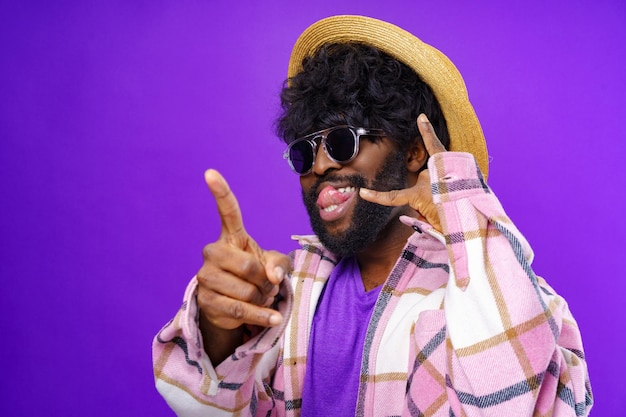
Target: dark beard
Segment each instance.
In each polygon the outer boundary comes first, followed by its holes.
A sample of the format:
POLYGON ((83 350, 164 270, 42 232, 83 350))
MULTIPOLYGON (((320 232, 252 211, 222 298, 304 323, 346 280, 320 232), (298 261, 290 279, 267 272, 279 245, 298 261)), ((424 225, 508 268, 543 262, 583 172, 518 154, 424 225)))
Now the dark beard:
POLYGON ((358 196, 352 215, 352 222, 346 231, 338 235, 329 234, 319 214, 319 208, 317 204, 317 190, 322 182, 332 180, 338 180, 359 188, 367 188, 379 191, 386 191, 406 188, 408 175, 405 165, 404 154, 400 152, 391 153, 384 161, 383 165, 372 182, 368 183, 362 175, 357 174, 342 176, 330 174, 319 178, 310 189, 308 193, 302 192, 304 203, 310 218, 311 227, 324 246, 333 253, 341 257, 352 256, 374 242, 379 235, 389 223, 391 214, 394 208, 365 201, 358 196))

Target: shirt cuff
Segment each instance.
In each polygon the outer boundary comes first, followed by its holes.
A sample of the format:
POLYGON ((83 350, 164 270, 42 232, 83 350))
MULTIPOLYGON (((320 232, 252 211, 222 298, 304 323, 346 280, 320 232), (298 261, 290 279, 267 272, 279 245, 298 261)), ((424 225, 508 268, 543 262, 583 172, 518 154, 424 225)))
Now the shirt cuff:
POLYGON ((431 181, 431 186, 433 197, 433 202, 437 204, 469 197, 479 194, 491 193, 477 164, 473 155, 468 153, 458 152, 441 152, 431 156, 429 160, 428 165, 431 181))

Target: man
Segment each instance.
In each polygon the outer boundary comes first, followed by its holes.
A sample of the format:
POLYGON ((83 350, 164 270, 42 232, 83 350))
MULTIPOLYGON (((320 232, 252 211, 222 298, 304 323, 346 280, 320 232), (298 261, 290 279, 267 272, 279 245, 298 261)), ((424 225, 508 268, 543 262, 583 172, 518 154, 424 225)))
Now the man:
POLYGON ((458 71, 444 55, 403 30, 379 20, 356 16, 337 16, 315 23, 297 40, 290 62, 288 84, 282 92, 283 112, 276 127, 288 146, 284 156, 300 178, 303 198, 316 236, 298 237, 302 248, 289 256, 261 249, 245 231, 236 199, 219 173, 208 170, 205 179, 216 200, 224 229, 218 241, 204 247, 204 264, 185 292, 183 307, 155 338, 153 351, 156 386, 177 414, 185 416, 269 415, 452 416, 563 416, 588 415, 592 400, 580 334, 564 300, 531 270, 532 250, 505 214, 485 181, 488 167, 484 138, 458 71))

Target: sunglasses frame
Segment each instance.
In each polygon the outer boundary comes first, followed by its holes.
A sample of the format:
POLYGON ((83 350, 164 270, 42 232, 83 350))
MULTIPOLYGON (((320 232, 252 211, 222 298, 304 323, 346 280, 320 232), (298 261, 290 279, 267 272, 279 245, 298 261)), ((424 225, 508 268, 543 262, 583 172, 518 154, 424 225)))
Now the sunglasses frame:
POLYGON ((323 149, 327 157, 332 161, 336 163, 343 164, 349 163, 358 155, 361 136, 385 136, 383 129, 372 129, 360 127, 356 127, 347 125, 342 125, 318 131, 292 141, 283 152, 283 158, 287 160, 292 170, 297 174, 301 176, 306 175, 312 171, 315 163, 318 145, 316 141, 319 137, 323 149), (353 152, 350 158, 343 161, 335 159, 329 152, 327 148, 326 141, 329 134, 340 129, 348 129, 352 135, 354 140, 354 147, 353 152), (308 142, 312 148, 312 160, 311 167, 306 171, 301 173, 296 170, 290 157, 290 151, 293 146, 303 142, 308 142))

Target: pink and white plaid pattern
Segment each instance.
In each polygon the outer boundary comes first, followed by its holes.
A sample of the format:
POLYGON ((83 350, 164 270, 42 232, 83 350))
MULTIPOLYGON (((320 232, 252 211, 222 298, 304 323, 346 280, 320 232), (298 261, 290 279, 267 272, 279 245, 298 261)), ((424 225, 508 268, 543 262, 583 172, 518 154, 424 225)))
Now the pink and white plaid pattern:
MULTIPOLYGON (((587 416, 593 402, 580 333, 566 303, 531 268, 533 254, 527 242, 507 217, 497 199, 484 182, 472 155, 448 152, 434 155, 429 163, 433 197, 439 209, 443 235, 417 219, 402 217, 402 221, 416 230, 383 287, 374 310, 365 343, 357 408, 357 416, 587 416)), ((291 280, 283 283, 277 308, 290 320, 275 329, 251 329, 251 339, 215 368, 204 353, 197 325, 196 283, 193 279, 186 291, 183 305, 177 316, 160 331, 152 344, 156 386, 179 416, 299 416, 311 320, 323 287, 337 259, 323 248, 314 237, 298 237, 303 248, 294 253, 291 280)))

